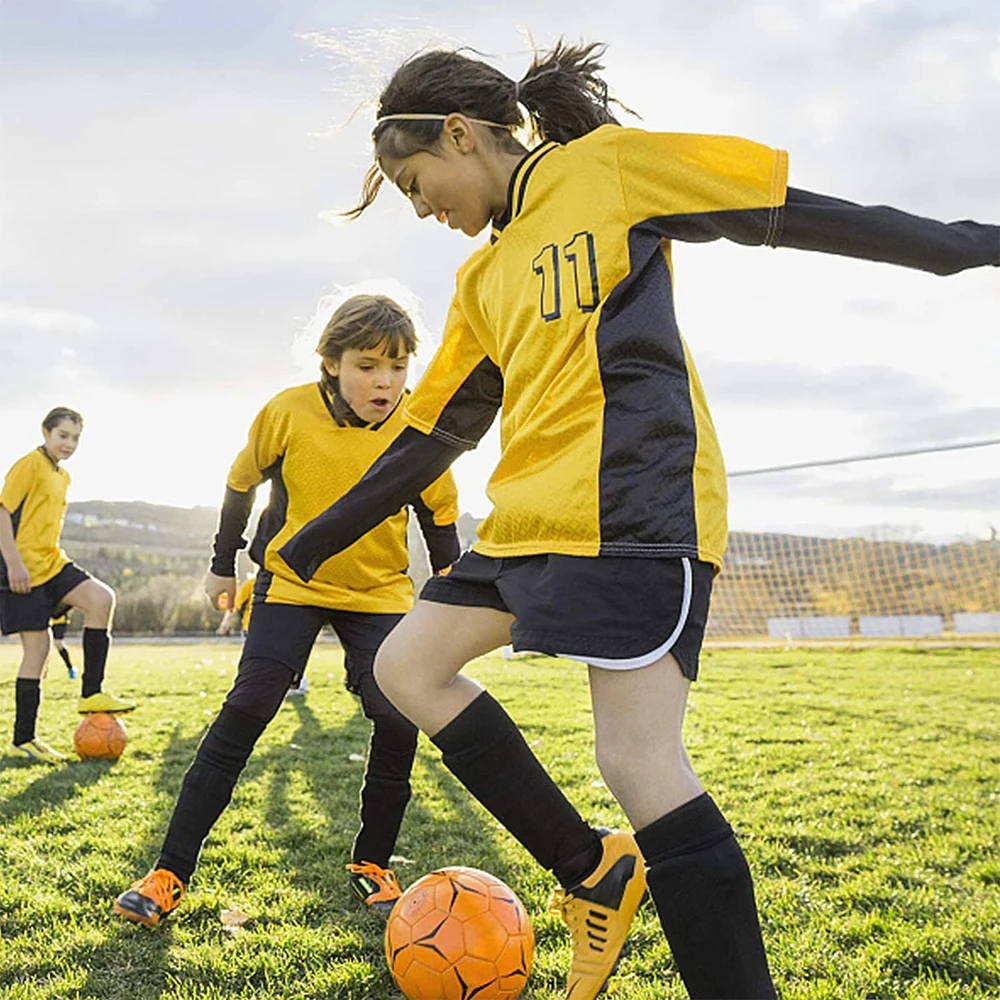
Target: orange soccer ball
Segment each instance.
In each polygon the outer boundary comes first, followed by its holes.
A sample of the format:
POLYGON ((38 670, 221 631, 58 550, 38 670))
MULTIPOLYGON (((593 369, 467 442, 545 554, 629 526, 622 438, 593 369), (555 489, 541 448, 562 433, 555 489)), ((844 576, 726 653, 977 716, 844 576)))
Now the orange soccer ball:
POLYGON ((532 928, 522 903, 508 886, 488 872, 466 867, 447 867, 424 876, 407 889, 393 907, 386 926, 385 951, 389 969, 400 991, 410 1000, 512 1000, 522 992, 531 969, 534 943, 532 928))
POLYGON ((81 760, 118 760, 127 743, 127 733, 123 722, 115 716, 107 713, 94 713, 85 715, 78 725, 74 733, 74 747, 81 760))

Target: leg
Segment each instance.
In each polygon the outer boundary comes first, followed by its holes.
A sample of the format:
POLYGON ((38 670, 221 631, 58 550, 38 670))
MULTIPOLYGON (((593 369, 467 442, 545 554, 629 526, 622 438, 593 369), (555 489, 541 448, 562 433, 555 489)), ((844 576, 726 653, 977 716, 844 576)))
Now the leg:
POLYGON ((49 650, 49 634, 47 630, 21 632, 22 656, 15 687, 16 712, 12 744, 19 746, 35 739, 37 717, 40 701, 40 681, 49 650))
POLYGON ((326 614, 322 608, 261 604, 254 610, 235 681, 220 712, 203 739, 184 779, 155 869, 116 899, 115 913, 151 927, 177 906, 195 869, 203 841, 231 799, 233 790, 257 741, 277 711, 293 677, 302 670, 326 614))
POLYGON ((417 744, 417 729, 389 701, 374 681, 374 661, 378 649, 401 619, 401 615, 334 612, 332 624, 345 650, 345 685, 350 692, 359 697, 364 715, 372 723, 365 773, 360 794, 360 826, 352 850, 352 864, 372 863, 380 869, 387 869, 411 792, 410 777, 417 744))
POLYGON ((443 753, 443 761, 459 780, 543 866, 552 870, 563 885, 574 886, 595 868, 601 855, 600 837, 580 816, 545 771, 506 712, 477 683, 459 674, 466 662, 508 642, 512 615, 489 608, 452 605, 420 600, 380 647, 375 664, 375 681, 391 702, 427 734, 443 753))
POLYGON ((125 711, 135 707, 133 703, 119 701, 112 696, 91 701, 82 701, 101 694, 110 642, 109 630, 114 608, 115 596, 113 590, 98 580, 91 578, 77 585, 62 598, 63 604, 81 609, 84 613, 84 625, 82 638, 83 654, 83 666, 80 711, 125 711), (105 704, 105 699, 115 703, 105 704))
POLYGON ((682 673, 675 659, 669 653, 651 665, 633 670, 590 669, 597 759, 602 775, 638 832, 636 838, 647 862, 649 887, 679 971, 692 998, 771 998, 775 996, 761 937, 750 873, 732 830, 695 775, 682 743, 681 730, 690 682, 682 673))

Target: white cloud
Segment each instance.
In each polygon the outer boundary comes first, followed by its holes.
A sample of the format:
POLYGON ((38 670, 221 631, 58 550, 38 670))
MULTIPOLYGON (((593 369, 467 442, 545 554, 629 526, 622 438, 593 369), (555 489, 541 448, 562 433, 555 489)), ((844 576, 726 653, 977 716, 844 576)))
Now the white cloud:
POLYGON ((5 328, 37 331, 47 333, 74 335, 91 333, 99 329, 99 324, 88 316, 63 310, 50 308, 26 306, 0 301, 0 327, 5 328))

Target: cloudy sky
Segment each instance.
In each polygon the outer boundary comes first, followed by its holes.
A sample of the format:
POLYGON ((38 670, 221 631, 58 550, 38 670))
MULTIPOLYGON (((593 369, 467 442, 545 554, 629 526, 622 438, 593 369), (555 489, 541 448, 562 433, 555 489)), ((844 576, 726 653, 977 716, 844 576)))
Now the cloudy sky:
MULTIPOLYGON (((54 404, 74 406, 87 418, 82 446, 70 464, 73 499, 136 499, 181 505, 215 504, 253 415, 273 392, 312 377, 315 326, 346 288, 386 288, 419 310, 428 357, 447 309, 455 270, 475 244, 430 222, 418 223, 405 201, 389 190, 359 223, 340 224, 334 213, 353 204, 370 157, 371 101, 400 59, 426 45, 473 46, 515 78, 524 74, 532 43, 544 48, 560 37, 609 42, 606 77, 649 129, 739 134, 789 150, 791 184, 865 203, 883 203, 938 218, 1000 222, 1000 8, 995 0, 626 0, 615 3, 428 1, 281 0, 0 0, 0 268, 0 463, 4 468, 38 442, 38 420, 54 404)), ((985 269, 948 278, 824 256, 713 244, 675 248, 679 320, 699 365, 731 470, 1000 438, 1000 270, 985 269)), ((733 528, 841 533, 888 525, 910 537, 986 536, 1000 521, 1000 446, 732 480, 733 528)), ((492 439, 456 466, 466 511, 487 513, 483 486, 497 454, 492 439)))

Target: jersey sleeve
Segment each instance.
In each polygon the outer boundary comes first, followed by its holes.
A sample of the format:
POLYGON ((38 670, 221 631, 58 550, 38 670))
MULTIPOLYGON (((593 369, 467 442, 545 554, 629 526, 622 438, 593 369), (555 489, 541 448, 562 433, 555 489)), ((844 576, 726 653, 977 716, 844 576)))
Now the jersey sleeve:
POLYGON ((271 400, 258 414, 250 428, 247 442, 231 466, 220 516, 219 527, 213 541, 213 553, 210 569, 213 574, 227 578, 235 575, 236 552, 247 547, 248 542, 244 535, 249 519, 258 486, 269 470, 284 453, 288 429, 287 416, 275 400, 271 400))
POLYGON ((622 192, 629 229, 642 228, 663 238, 700 242, 723 238, 747 245, 775 245, 781 230, 788 175, 787 153, 747 140, 733 137, 670 133, 656 133, 635 129, 617 129, 610 133, 615 145, 622 192))
POLYGON ((502 402, 503 382, 499 368, 490 358, 470 329, 457 295, 450 308, 441 345, 421 379, 404 404, 403 418, 409 426, 450 446, 465 450, 474 448, 493 422, 502 402))
POLYGON ((271 400, 257 415, 249 430, 247 442, 232 464, 227 481, 227 486, 239 492, 246 492, 260 484, 267 472, 284 453, 287 444, 288 422, 287 415, 276 400, 271 400))
POLYGON ((31 456, 25 456, 16 462, 10 469, 5 478, 0 496, 0 505, 13 515, 26 498, 34 483, 34 474, 31 456))
POLYGON ((864 206, 843 200, 790 187, 787 196, 784 223, 777 245, 889 263, 930 272, 942 276, 979 266, 1000 266, 1000 226, 965 220, 946 223, 909 214, 887 206, 864 206))

